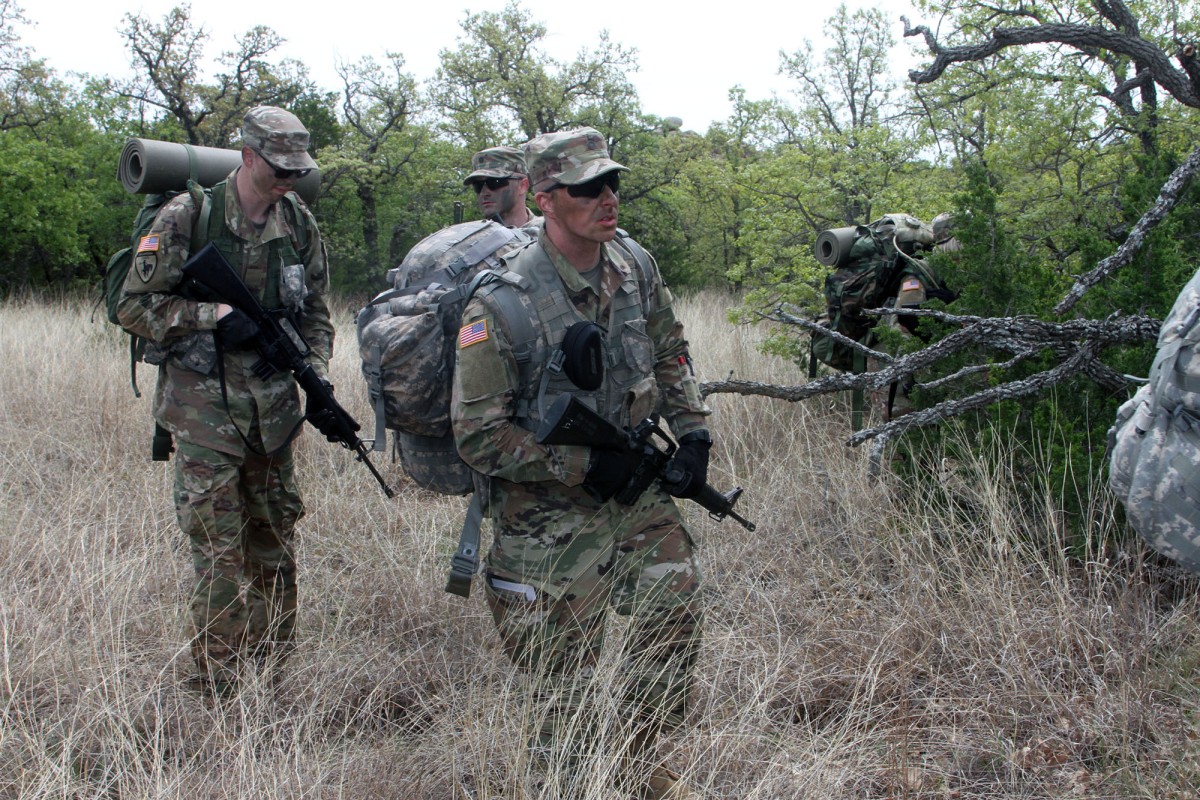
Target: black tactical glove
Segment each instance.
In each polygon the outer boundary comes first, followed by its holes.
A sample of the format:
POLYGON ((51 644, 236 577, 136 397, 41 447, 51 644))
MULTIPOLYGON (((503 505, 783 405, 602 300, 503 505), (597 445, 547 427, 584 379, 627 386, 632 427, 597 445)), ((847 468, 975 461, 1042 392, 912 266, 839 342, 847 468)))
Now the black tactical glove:
POLYGON ((592 449, 588 471, 581 486, 598 502, 606 502, 616 495, 629 482, 636 464, 632 452, 600 449, 592 449))
POLYGON ((220 344, 226 350, 234 350, 241 349, 245 344, 259 335, 259 328, 256 323, 240 310, 235 308, 228 314, 218 320, 216 334, 220 344))
POLYGON ((679 445, 672 459, 668 464, 662 480, 662 487, 672 496, 685 499, 697 496, 706 484, 709 453, 712 443, 708 431, 700 430, 687 434, 679 440, 679 445))
MULTIPOLYGON (((309 394, 306 400, 306 408, 305 415, 309 422, 323 434, 327 440, 334 443, 353 442, 360 425, 347 415, 338 413, 335 409, 326 407, 321 404, 320 399, 313 394, 309 394)), ((333 386, 328 380, 322 379, 321 382, 329 392, 329 397, 333 396, 333 386)))

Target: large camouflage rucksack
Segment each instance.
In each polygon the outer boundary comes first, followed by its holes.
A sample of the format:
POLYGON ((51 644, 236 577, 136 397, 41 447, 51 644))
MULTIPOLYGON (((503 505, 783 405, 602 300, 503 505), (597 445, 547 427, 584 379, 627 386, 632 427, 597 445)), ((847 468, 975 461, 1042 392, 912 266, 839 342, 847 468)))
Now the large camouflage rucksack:
MULTIPOLYGON (((387 430, 394 431, 394 451, 411 479, 424 488, 446 494, 467 495, 474 487, 471 471, 458 456, 451 431, 449 413, 456 338, 466 302, 482 280, 501 280, 499 258, 531 240, 525 232, 484 220, 453 225, 428 236, 413 247, 398 266, 387 273, 392 288, 377 295, 356 315, 356 328, 363 373, 376 417, 375 450, 383 450, 387 430)), ((528 332, 515 335, 533 338, 532 324, 528 332)))
MULTIPOLYGON (((865 311, 890 305, 915 306, 930 298, 953 299, 952 295, 921 255, 935 244, 934 232, 929 225, 907 214, 891 214, 865 225, 823 231, 814 244, 814 253, 820 262, 835 269, 826 279, 824 290, 827 310, 817 322, 859 343, 868 344, 878 318, 865 315, 865 311)), ((813 368, 817 360, 839 370, 861 372, 866 368, 862 353, 827 336, 814 334, 811 345, 813 368)))
POLYGON ((1125 507, 1127 517, 1137 533, 1158 552, 1177 561, 1192 571, 1200 572, 1200 272, 1196 273, 1180 294, 1158 337, 1158 350, 1150 372, 1149 382, 1119 408, 1115 425, 1109 430, 1111 487, 1125 507))

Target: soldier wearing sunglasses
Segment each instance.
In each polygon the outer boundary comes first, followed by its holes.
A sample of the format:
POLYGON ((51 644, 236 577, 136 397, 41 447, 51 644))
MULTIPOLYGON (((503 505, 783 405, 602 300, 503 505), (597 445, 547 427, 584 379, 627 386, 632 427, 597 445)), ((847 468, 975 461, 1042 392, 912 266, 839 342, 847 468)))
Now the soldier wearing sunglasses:
POLYGON ((529 186, 524 155, 521 150, 510 147, 495 147, 479 151, 472 157, 472 171, 464 180, 464 184, 471 187, 475 192, 483 216, 508 227, 523 228, 538 219, 525 205, 529 186))
POLYGON ((175 515, 189 545, 196 578, 190 604, 196 674, 188 685, 206 694, 227 696, 256 673, 274 680, 292 648, 298 601, 295 532, 304 509, 295 474, 291 445, 305 419, 295 381, 290 371, 263 374, 253 342, 258 327, 245 313, 225 303, 199 301, 187 289, 182 272, 191 254, 207 243, 220 249, 264 308, 289 318, 311 346, 309 364, 325 380, 335 332, 324 296, 328 289, 327 254, 313 215, 294 191, 295 182, 318 166, 308 152, 310 133, 295 115, 282 108, 259 105, 244 114, 240 165, 209 191, 185 191, 162 206, 149 233, 139 241, 118 312, 122 325, 147 340, 146 361, 160 366, 153 410, 158 425, 175 438, 175 515))
MULTIPOLYGON (((459 454, 487 478, 494 537, 485 572, 485 595, 506 652, 530 677, 531 688, 548 705, 532 738, 536 756, 547 763, 584 757, 610 734, 611 753, 621 759, 618 790, 642 798, 693 798, 698 796, 654 755, 657 738, 683 724, 701 634, 700 575, 692 539, 671 496, 690 497, 706 480, 709 446, 705 407, 671 297, 652 258, 617 229, 621 175, 628 168, 610 159, 605 139, 591 127, 539 136, 525 145, 528 173, 544 223, 541 236, 504 260, 520 281, 487 284, 476 292, 465 309, 459 339, 451 414, 459 454), (675 464, 683 477, 671 484, 656 482, 634 499, 621 492, 632 472, 624 453, 581 445, 539 445, 534 433, 555 399, 569 393, 619 427, 632 426, 657 413, 679 441, 675 464), (604 644, 605 619, 610 610, 629 619, 621 684, 610 689, 588 685, 604 644), (612 690, 623 705, 620 724, 604 719, 590 698, 612 690), (531 326, 538 334, 532 354, 513 346, 514 332, 531 326)), ((584 781, 592 772, 577 769, 584 781)))

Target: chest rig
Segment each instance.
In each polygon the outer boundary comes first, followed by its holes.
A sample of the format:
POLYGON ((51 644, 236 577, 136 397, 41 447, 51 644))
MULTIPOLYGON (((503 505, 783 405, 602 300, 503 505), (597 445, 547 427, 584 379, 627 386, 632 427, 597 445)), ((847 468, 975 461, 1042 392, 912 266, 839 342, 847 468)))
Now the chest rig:
POLYGON ((307 230, 296 196, 290 192, 281 200, 284 218, 291 232, 290 236, 273 238, 267 244, 265 257, 247 263, 244 241, 232 232, 225 223, 225 213, 228 181, 222 181, 214 186, 203 198, 195 228, 201 238, 193 235, 193 241, 211 242, 239 272, 248 289, 258 297, 265 310, 277 310, 284 307, 280 296, 280 274, 283 266, 303 263, 302 253, 307 249, 307 230))
POLYGON ((514 356, 519 370, 520 395, 517 399, 516 414, 518 425, 534 431, 559 395, 570 392, 586 402, 607 419, 621 425, 630 425, 626 396, 636 385, 653 376, 653 344, 646 331, 646 319, 650 311, 647 287, 643 285, 648 278, 639 264, 624 277, 606 308, 600 309, 599 318, 591 318, 572 301, 555 266, 536 246, 532 246, 508 263, 509 270, 521 277, 521 290, 508 283, 494 285, 493 293, 497 304, 511 325, 516 315, 536 323, 537 334, 528 338, 513 337, 514 356), (594 322, 602 330, 602 354, 605 377, 598 388, 589 391, 576 385, 566 376, 563 340, 569 330, 579 322, 594 322))

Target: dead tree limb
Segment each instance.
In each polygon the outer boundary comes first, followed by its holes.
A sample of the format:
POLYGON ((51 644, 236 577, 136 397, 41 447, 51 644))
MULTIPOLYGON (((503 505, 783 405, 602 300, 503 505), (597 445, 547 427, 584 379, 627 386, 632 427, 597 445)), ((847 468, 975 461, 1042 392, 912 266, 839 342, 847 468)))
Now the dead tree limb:
MULTIPOLYGON (((861 373, 836 373, 802 385, 787 386, 729 379, 701 384, 702 396, 725 393, 768 397, 793 402, 820 395, 856 389, 867 391, 880 389, 923 370, 930 370, 956 353, 996 351, 1014 354, 1013 358, 1001 363, 977 364, 922 385, 930 387, 985 370, 1000 371, 1046 351, 1061 360, 1056 366, 1035 375, 1001 384, 906 415, 879 426, 855 433, 846 443, 855 446, 873 438, 889 440, 914 427, 935 424, 1000 401, 1028 396, 1075 376, 1085 376, 1112 390, 1132 381, 1098 362, 1097 354, 1107 347, 1155 340, 1162 321, 1146 316, 1112 316, 1104 320, 1080 319, 1054 323, 1027 317, 996 318, 956 315, 937 310, 905 309, 905 314, 929 317, 961 328, 920 350, 894 359, 879 370, 861 373)), ((831 332, 782 307, 768 317, 827 335, 831 332)), ((872 314, 893 313, 878 308, 872 314)))
MULTIPOLYGON (((1200 93, 1187 70, 1173 66, 1170 56, 1155 44, 1129 31, 1093 25, 1056 23, 994 28, 987 39, 966 45, 948 47, 939 42, 927 25, 911 26, 907 17, 901 17, 905 37, 921 36, 934 60, 924 69, 909 70, 909 79, 916 84, 932 83, 954 64, 981 61, 1007 48, 1038 44, 1064 44, 1084 52, 1090 52, 1099 49, 1126 56, 1136 62, 1153 80, 1180 102, 1191 107, 1200 107, 1200 93)), ((1136 86, 1138 82, 1121 88, 1127 92, 1136 86)), ((1119 1, 1108 5, 1124 7, 1119 1)))
POLYGON ((848 440, 848 445, 855 446, 878 436, 893 437, 915 427, 931 425, 995 403, 1036 394, 1084 371, 1086 361, 1095 359, 1099 348, 1093 343, 1087 343, 1077 349, 1071 357, 1052 368, 1020 380, 985 389, 963 398, 957 398, 941 402, 927 409, 915 411, 875 427, 856 432, 848 440))

